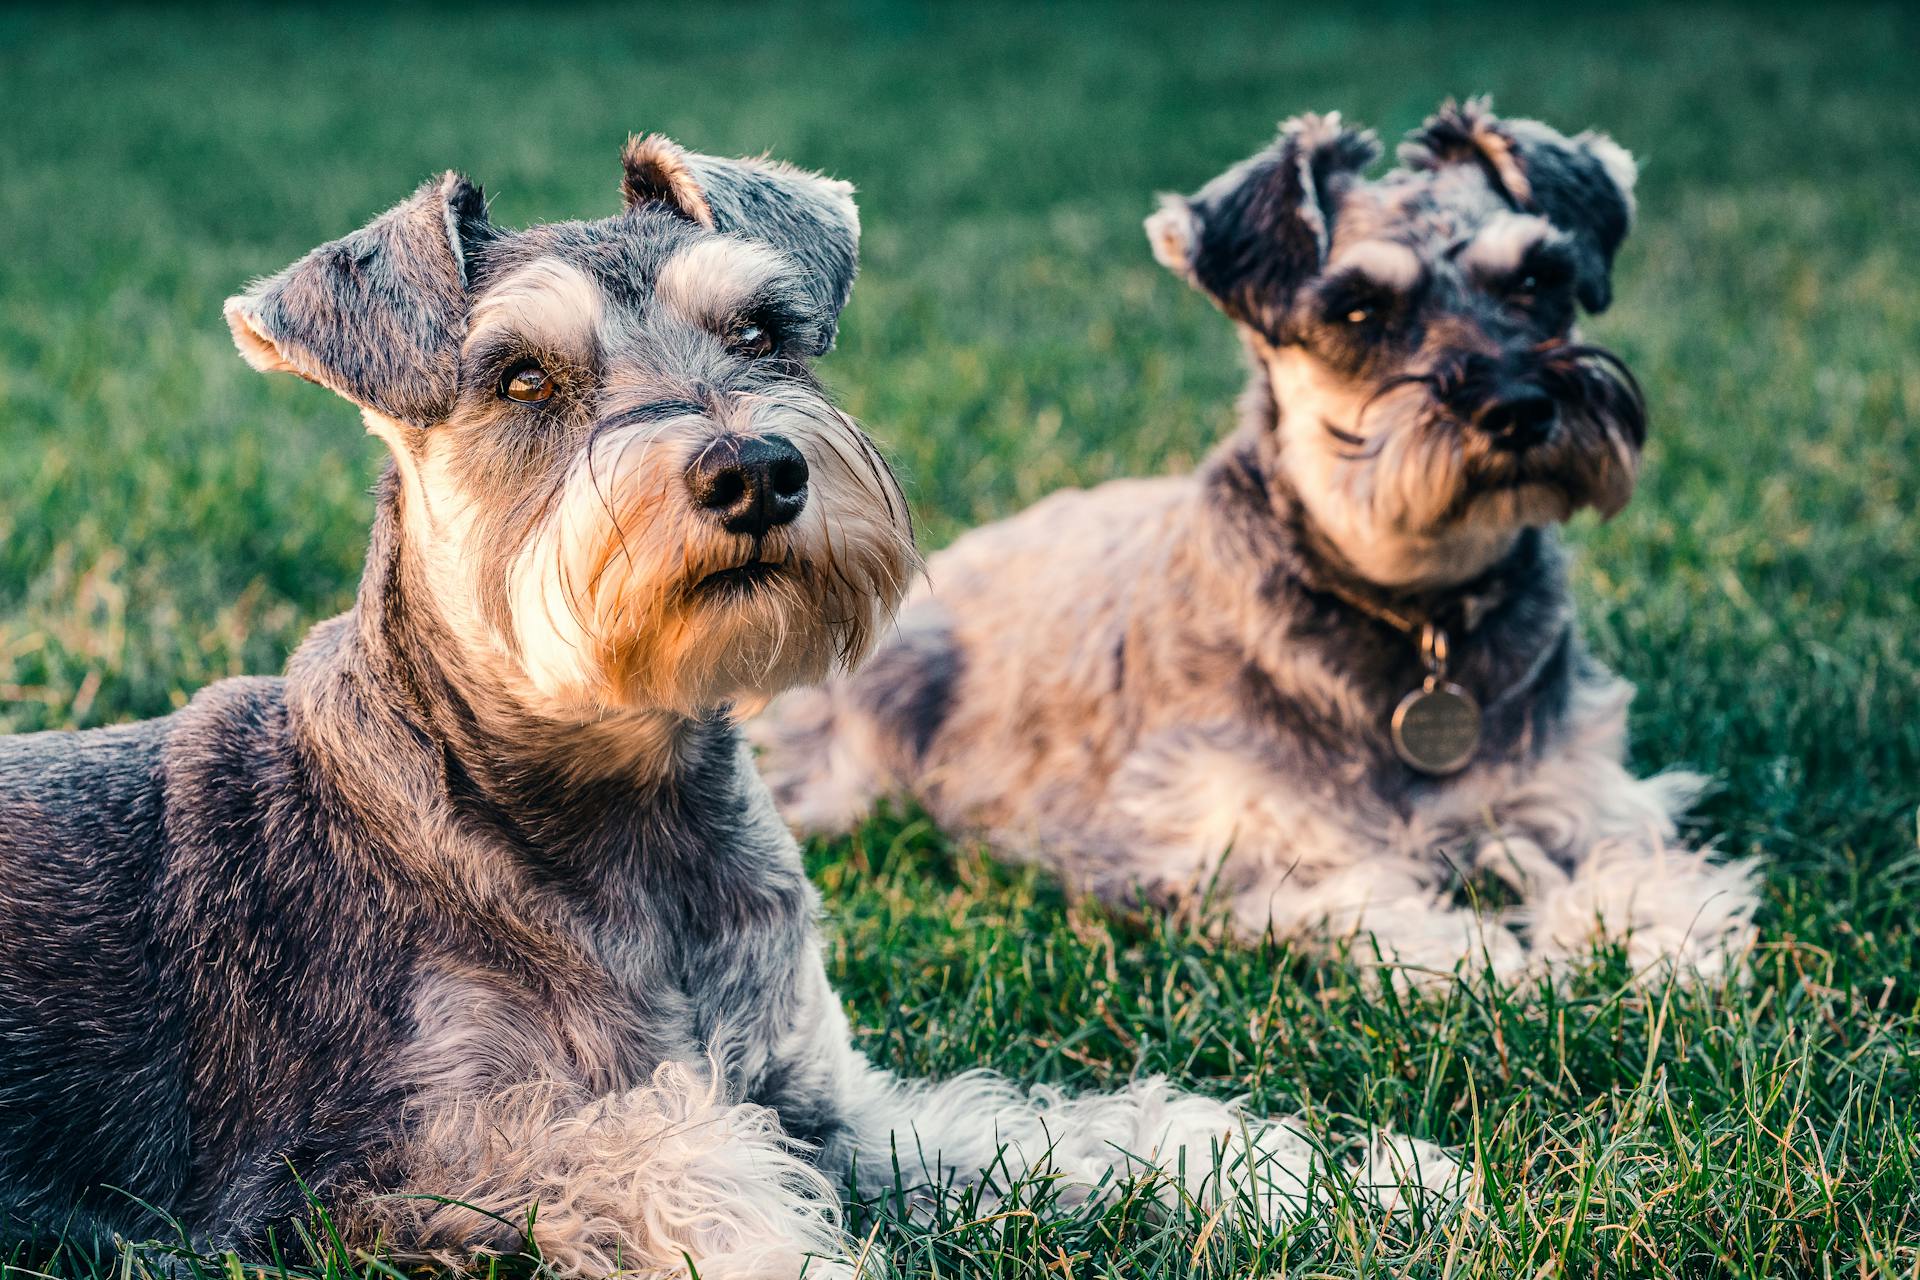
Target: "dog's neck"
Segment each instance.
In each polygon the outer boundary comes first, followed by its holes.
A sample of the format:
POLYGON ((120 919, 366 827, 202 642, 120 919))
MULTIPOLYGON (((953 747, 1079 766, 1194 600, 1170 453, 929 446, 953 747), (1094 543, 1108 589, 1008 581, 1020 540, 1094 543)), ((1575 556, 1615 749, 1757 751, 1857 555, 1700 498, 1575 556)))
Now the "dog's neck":
POLYGON ((620 876, 623 860, 643 855, 641 830, 665 833, 665 848, 681 848, 690 791, 719 795, 737 784, 741 755, 739 731, 725 718, 690 719, 672 714, 628 713, 581 723, 560 723, 516 703, 480 673, 434 605, 429 580, 405 539, 396 488, 389 477, 383 488, 357 602, 349 613, 315 628, 288 666, 289 702, 298 720, 304 706, 325 712, 303 717, 314 726, 353 722, 360 737, 384 744, 374 760, 346 759, 331 741, 311 744, 331 762, 343 795, 399 846, 418 841, 423 832, 392 830, 396 823, 455 823, 527 863, 546 880, 568 882, 577 893, 620 876))
MULTIPOLYGON (((1394 706, 1425 677, 1417 631, 1430 622, 1449 631, 1453 677, 1489 709, 1489 748, 1510 750, 1533 730, 1535 713, 1552 710, 1555 695, 1579 661, 1562 550, 1552 529, 1520 529, 1501 558, 1461 583, 1413 589, 1383 586, 1361 575, 1317 526, 1273 457, 1273 401, 1257 387, 1243 401, 1243 426, 1212 453, 1200 471, 1202 526, 1208 549, 1198 560, 1220 566, 1227 587, 1244 598, 1236 622, 1249 664, 1282 703, 1295 694, 1302 651, 1319 655, 1318 665, 1360 700, 1357 729, 1381 735, 1394 706)), ((1327 709, 1350 706, 1351 698, 1309 699, 1327 709)), ((1327 724, 1330 743, 1347 730, 1327 724)), ((1276 715, 1296 712, 1276 705, 1276 715)))

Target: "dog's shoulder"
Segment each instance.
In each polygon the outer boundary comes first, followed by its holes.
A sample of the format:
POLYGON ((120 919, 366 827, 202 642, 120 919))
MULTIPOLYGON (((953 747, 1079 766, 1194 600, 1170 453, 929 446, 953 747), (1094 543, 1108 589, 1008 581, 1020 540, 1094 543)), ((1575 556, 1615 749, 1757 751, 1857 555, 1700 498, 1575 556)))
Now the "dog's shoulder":
POLYGON ((167 742, 179 712, 165 717, 98 729, 46 731, 0 738, 0 857, 11 870, 36 865, 45 870, 49 859, 78 864, 138 851, 158 837, 164 802, 159 781, 167 742))
POLYGON ((16 828, 45 822, 48 813, 72 807, 79 814, 98 811, 100 806, 135 801, 151 780, 151 769, 165 739, 169 717, 86 731, 54 730, 0 737, 0 843, 16 828))
POLYGON ((1196 495, 1198 481, 1193 474, 1119 478, 1085 488, 1057 490, 1004 521, 984 527, 980 532, 997 529, 1033 529, 1052 526, 1069 526, 1093 521, 1101 524, 1132 523, 1196 495))
POLYGON ((238 810, 260 808, 265 797, 259 779, 277 755, 274 723, 285 718, 282 680, 245 678, 221 681, 204 689, 182 709, 161 717, 108 728, 45 732, 0 738, 0 863, 25 898, 60 899, 64 886, 87 886, 89 894, 112 896, 117 887, 144 894, 166 879, 183 848, 182 829, 231 828, 238 810))
POLYGON ((217 681, 196 693, 186 706, 166 719, 166 739, 161 763, 167 787, 178 803, 183 791, 223 790, 238 787, 257 793, 256 779, 262 770, 277 764, 287 738, 286 680, 279 677, 240 677, 217 681))

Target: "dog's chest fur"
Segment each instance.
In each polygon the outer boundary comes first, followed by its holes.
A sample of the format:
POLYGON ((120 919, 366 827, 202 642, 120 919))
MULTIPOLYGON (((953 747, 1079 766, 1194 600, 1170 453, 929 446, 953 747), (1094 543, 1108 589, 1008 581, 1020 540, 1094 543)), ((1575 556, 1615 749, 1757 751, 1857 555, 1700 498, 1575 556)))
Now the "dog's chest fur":
POLYGON ((484 889, 455 926, 468 935, 426 972, 413 994, 419 1076, 440 1086, 472 1087, 472 1045, 516 1046, 481 1057, 484 1069, 512 1080, 551 1074, 557 1064, 602 1092, 633 1087, 663 1061, 721 1055, 749 1090, 766 1072, 770 1052, 799 1016, 792 976, 809 957, 816 898, 754 775, 744 772, 732 730, 718 730, 676 783, 675 792, 652 807, 598 808, 582 797, 582 807, 601 816, 593 828, 575 833, 563 855, 530 858, 498 829, 485 834, 516 860, 515 883, 496 900, 484 889), (496 951, 496 967, 475 972, 473 960, 496 951))
POLYGON ((64 1109, 10 1110, 0 1141, 0 1208, 32 1215, 81 1202, 112 1220, 126 1211, 103 1182, 172 1208, 190 1228, 212 1234, 297 1211, 300 1193, 287 1168, 318 1190, 360 1178, 412 1115, 515 1080, 569 1079, 606 1092, 643 1082, 658 1062, 722 1054, 733 1085, 751 1097, 797 1022, 816 902, 793 848, 729 729, 718 729, 672 798, 580 826, 567 856, 534 863, 503 829, 416 786, 429 771, 423 752, 381 756, 391 727, 371 712, 350 739, 305 735, 286 680, 224 681, 161 722, 66 738, 72 798, 47 784, 33 737, 6 744, 34 772, 16 796, 0 752, 0 867, 28 905, 55 896, 77 904, 71 919, 37 916, 42 947, 12 949, 0 982, 0 1023, 20 1030, 0 1071, 0 1097, 29 1088, 16 1074, 56 1063, 95 1079, 64 1109), (119 958, 98 949, 100 915, 122 919, 115 935, 152 938, 119 958), (82 1149, 45 1140, 84 1121, 100 1138, 82 1149), (369 823, 360 804, 371 789, 388 795, 383 827, 369 823), (54 974, 89 974, 97 990, 48 986, 54 974), (45 1017, 48 998, 72 1015, 92 1001, 95 1015, 45 1017))

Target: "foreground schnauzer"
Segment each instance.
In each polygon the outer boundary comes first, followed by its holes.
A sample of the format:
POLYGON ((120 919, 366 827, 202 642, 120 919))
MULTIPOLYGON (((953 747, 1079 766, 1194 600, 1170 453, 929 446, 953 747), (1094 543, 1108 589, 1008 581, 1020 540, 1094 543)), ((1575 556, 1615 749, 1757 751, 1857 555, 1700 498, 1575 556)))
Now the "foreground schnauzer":
POLYGON ((1671 774, 1639 781, 1623 767, 1628 688, 1582 650, 1554 525, 1589 505, 1610 516, 1629 500, 1646 426, 1640 393, 1620 360, 1575 336, 1575 311, 1609 304, 1611 263, 1632 219, 1635 164, 1611 139, 1497 117, 1477 102, 1442 109, 1401 147, 1399 169, 1367 182, 1378 144, 1329 115, 1289 121, 1275 144, 1186 198, 1168 197, 1146 224, 1156 256, 1234 319, 1254 369, 1239 428, 1195 474, 1058 494, 1010 520, 969 534, 929 563, 930 589, 909 602, 896 633, 857 675, 784 697, 757 730, 776 797, 799 826, 838 829, 885 792, 908 791, 945 825, 981 832, 1003 852, 1045 860, 1095 892, 1168 896, 1216 877, 1238 927, 1371 937, 1387 959, 1428 973, 1483 959, 1504 973, 1588 949, 1598 928, 1627 939, 1636 964, 1672 959, 1710 976, 1750 938, 1752 871, 1668 844, 1699 780, 1671 774), (1507 878, 1524 900, 1504 921, 1482 923, 1447 898, 1453 868, 1478 866, 1507 878))
POLYGON ((853 280, 858 226, 849 187, 772 163, 710 159, 650 138, 627 150, 622 215, 511 232, 489 225, 480 191, 454 174, 228 303, 227 318, 249 363, 310 378, 352 401, 392 451, 357 605, 310 634, 281 679, 227 680, 161 721, 0 741, 0 1207, 10 1234, 28 1223, 147 1234, 157 1227, 132 1198, 173 1211, 197 1242, 244 1245, 302 1206, 298 1174, 365 1236, 421 1251, 512 1247, 530 1209, 544 1254, 564 1270, 777 1277, 847 1272, 833 1184, 851 1172, 866 1190, 938 1180, 966 1183, 1047 1160, 1084 1193, 1112 1173, 1180 1167, 1191 1195, 1288 1205, 1313 1164, 1300 1131, 1147 1082, 1105 1098, 1030 1097, 979 1073, 936 1086, 893 1079, 859 1056, 822 965, 815 892, 727 711, 860 656, 916 566, 902 495, 870 443, 828 400, 804 362, 828 349, 853 280), (473 1210, 389 1192, 428 1192, 471 1203, 473 1210))

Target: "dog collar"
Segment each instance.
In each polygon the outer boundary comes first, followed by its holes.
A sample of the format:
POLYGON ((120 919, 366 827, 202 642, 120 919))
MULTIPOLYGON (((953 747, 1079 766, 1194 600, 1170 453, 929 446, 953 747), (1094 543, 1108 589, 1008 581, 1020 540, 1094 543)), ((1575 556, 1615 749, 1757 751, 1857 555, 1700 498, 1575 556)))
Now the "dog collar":
MULTIPOLYGON (((1326 589, 1355 609, 1416 639, 1425 673, 1423 682, 1400 698, 1389 720, 1389 736, 1398 758, 1411 769, 1431 777, 1448 777, 1463 770, 1476 755, 1482 733, 1483 712, 1479 703, 1466 689, 1448 678, 1451 642, 1447 631, 1432 615, 1416 620, 1399 611, 1365 599, 1330 582, 1326 589)), ((1462 629, 1470 633, 1504 598, 1505 592, 1468 594, 1458 598, 1462 629)))
POLYGON ((1425 628, 1439 628, 1438 618, 1442 612, 1458 612, 1458 630, 1469 634, 1475 631, 1483 620, 1507 599, 1508 590, 1490 584, 1487 590, 1461 593, 1451 603, 1451 608, 1431 612, 1421 616, 1410 610, 1398 610, 1350 591, 1334 582, 1329 581, 1322 584, 1306 583, 1309 589, 1323 591, 1336 597, 1356 610, 1417 640, 1425 628))

